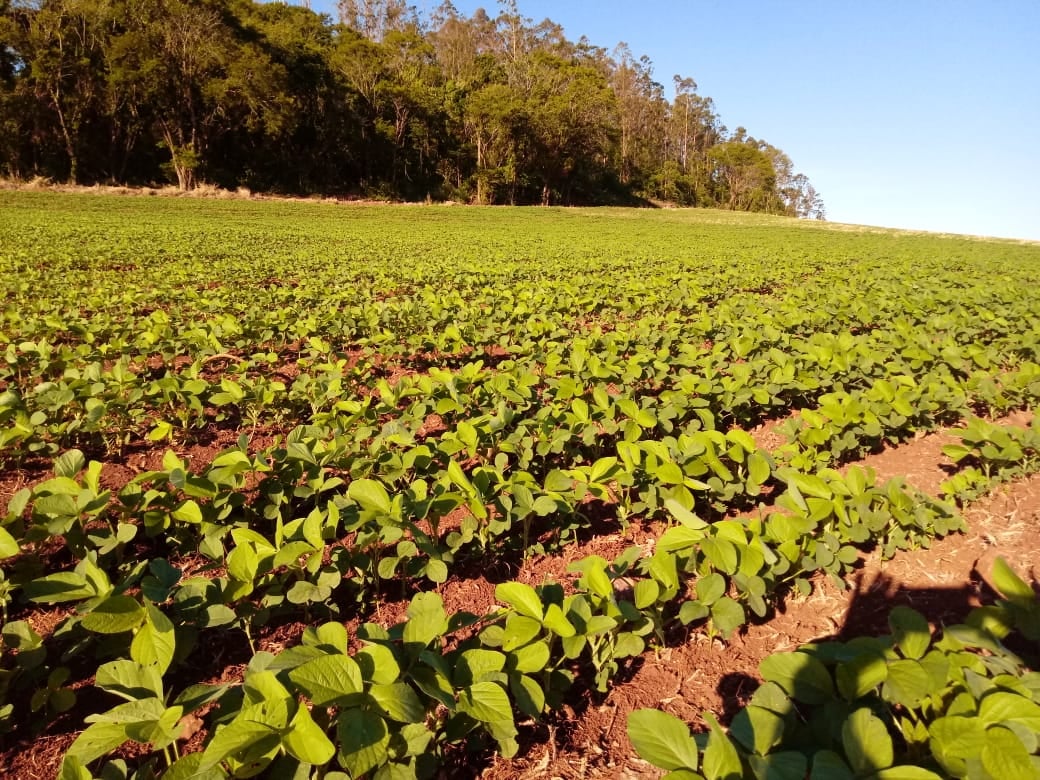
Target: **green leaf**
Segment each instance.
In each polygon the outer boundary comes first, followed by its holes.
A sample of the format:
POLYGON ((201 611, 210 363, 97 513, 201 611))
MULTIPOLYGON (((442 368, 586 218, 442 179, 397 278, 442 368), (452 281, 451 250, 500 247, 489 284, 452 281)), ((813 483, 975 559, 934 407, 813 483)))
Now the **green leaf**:
POLYGON ((240 716, 227 725, 219 726, 203 752, 198 771, 205 771, 215 767, 231 755, 240 753, 251 746, 272 741, 276 746, 280 742, 276 729, 271 725, 240 716))
POLYGON ((734 428, 726 433, 726 438, 730 441, 736 443, 748 453, 756 453, 757 447, 753 438, 748 432, 738 428, 734 428))
POLYGON ((81 619, 81 625, 88 630, 104 634, 114 634, 132 630, 140 625, 144 619, 146 612, 134 598, 123 595, 115 595, 108 598, 81 619))
POLYGON ((151 560, 148 567, 151 576, 144 578, 141 585, 142 591, 146 597, 152 601, 161 603, 166 600, 174 587, 180 580, 182 576, 181 570, 174 567, 165 559, 160 558, 151 560))
POLYGON ((576 632, 574 627, 566 617, 559 605, 551 602, 546 609, 543 621, 543 625, 554 633, 562 638, 573 637, 576 632))
POLYGON ((316 706, 329 706, 347 701, 351 696, 362 692, 363 686, 362 673, 357 663, 351 657, 341 654, 328 654, 307 662, 289 672, 289 678, 304 691, 316 706))
POLYGON ((340 653, 347 653, 349 638, 348 632, 342 623, 334 622, 327 622, 315 628, 304 629, 303 643, 318 646, 323 646, 334 649, 340 653))
POLYGON ((894 759, 894 750, 892 740, 883 722, 867 708, 861 708, 852 713, 846 720, 841 729, 843 748, 854 771, 861 775, 890 767, 894 759))
POLYGON ((530 585, 518 582, 507 582, 496 585, 495 592, 496 600, 513 608, 518 613, 539 621, 543 620, 543 609, 541 601, 536 592, 530 585))
POLYGON ((697 746, 686 724, 671 714, 653 709, 641 709, 630 713, 627 724, 627 733, 636 751, 641 758, 662 769, 669 770, 689 769, 697 770, 699 757, 697 746))
POLYGON ((83 452, 77 449, 72 449, 67 451, 54 460, 54 473, 56 477, 75 478, 86 466, 86 460, 83 452))
POLYGON ((222 604, 210 604, 206 609, 204 615, 197 618, 199 621, 199 627, 208 628, 212 628, 230 624, 234 622, 237 618, 236 614, 229 606, 222 604))
POLYGON ((79 735, 67 751, 66 756, 77 760, 85 765, 113 751, 129 740, 125 724, 101 722, 92 724, 79 735))
POLYGON ((375 513, 382 516, 390 517, 392 509, 392 502, 383 484, 375 480, 369 479, 359 479, 351 482, 348 488, 348 497, 361 506, 363 510, 375 513))
POLYGON ((915 708, 921 700, 930 695, 933 687, 931 677, 925 668, 917 661, 908 659, 895 661, 888 665, 887 678, 882 689, 882 693, 885 699, 908 708, 915 708))
POLYGON ((228 776, 221 767, 213 767, 200 773, 199 768, 202 762, 202 753, 193 753, 182 757, 173 763, 162 775, 163 780, 223 780, 228 776))
POLYGON ((749 703, 769 710, 780 715, 786 715, 794 710, 794 704, 780 686, 772 682, 765 682, 754 691, 749 703))
POLYGON ((427 562, 425 569, 425 575, 431 582, 438 583, 443 583, 447 580, 449 573, 448 567, 442 560, 435 558, 430 558, 427 562))
POLYGON ((712 573, 700 578, 696 582, 696 592, 698 600, 707 606, 714 604, 720 598, 725 594, 727 586, 726 577, 716 572, 712 573))
POLYGON ((15 538, 4 528, 0 526, 0 559, 12 557, 20 553, 20 548, 15 538))
POLYGON ((993 727, 986 731, 986 740, 981 752, 982 765, 991 776, 1000 780, 1036 780, 1037 772, 1031 761, 1029 753, 1015 734, 1004 727, 993 727))
MULTIPOLYGON (((785 726, 783 718, 768 710, 757 706, 749 705, 737 713, 730 726, 730 734, 746 748, 763 756, 779 743, 783 736, 785 726)), ((801 775, 804 777, 804 766, 801 775)))
POLYGON ((930 750, 945 770, 952 776, 963 776, 967 773, 966 760, 980 756, 986 737, 985 727, 977 717, 951 716, 942 716, 933 721, 928 727, 930 750))
POLYGON ((401 673, 400 667, 391 650, 383 645, 371 644, 365 646, 355 654, 354 659, 360 668, 362 677, 365 681, 378 684, 390 684, 396 681, 401 673))
POLYGON ((988 726, 1008 722, 1016 722, 1036 732, 1040 732, 1040 704, 1015 693, 998 691, 986 695, 980 703, 978 716, 983 725, 988 726))
POLYGON ((991 573, 991 577, 996 588, 1003 596, 1016 605, 1027 609, 1036 605, 1037 599, 1036 595, 1031 587, 1014 572, 1003 557, 999 557, 995 560, 991 573))
POLYGON ((586 584, 590 592, 603 598, 609 598, 613 596, 613 588, 610 580, 606 572, 606 561, 599 556, 592 555, 580 562, 584 564, 583 571, 586 584))
POLYGON ((764 756, 752 755, 748 757, 748 761, 756 777, 766 780, 805 780, 808 764, 806 757, 801 753, 793 751, 783 751, 764 756))
POLYGON ((434 592, 419 593, 414 597, 407 611, 407 619, 403 631, 403 639, 406 644, 417 644, 426 647, 435 639, 443 635, 448 626, 447 616, 440 596, 434 592))
POLYGON ((866 651, 847 662, 838 665, 835 674, 835 678, 840 695, 851 703, 865 695, 883 683, 888 675, 888 665, 883 655, 877 652, 866 651))
POLYGON ((825 666, 817 659, 806 653, 800 652, 773 653, 760 663, 760 672, 765 680, 775 682, 794 698, 807 704, 822 704, 833 696, 833 685, 831 677, 825 666))
POLYGON ((348 708, 339 713, 337 725, 337 740, 339 744, 338 761, 355 777, 359 777, 385 764, 388 760, 389 733, 385 721, 376 713, 354 708, 348 708))
MULTIPOLYGON (((616 642, 613 654, 614 658, 625 658, 638 656, 645 650, 645 642, 641 637, 632 632, 624 632, 617 635, 616 642)), ((548 662, 548 649, 546 646, 545 660, 541 665, 543 668, 548 662)), ((526 671, 538 671, 534 668, 530 668, 526 671)))
POLYGON ((769 479, 771 472, 769 463, 766 457, 760 453, 756 451, 749 456, 748 463, 748 473, 751 479, 755 484, 762 485, 769 479))
MULTIPOLYGON (((117 723, 126 725, 130 728, 144 724, 152 725, 162 717, 166 709, 158 696, 152 696, 119 704, 104 712, 88 715, 85 720, 92 723, 117 723)), ((128 732, 128 736, 136 738, 133 733, 128 732)))
POLYGON ((881 770, 869 776, 868 780, 944 780, 941 776, 925 768, 911 765, 900 765, 881 770))
POLYGON ((535 673, 542 672, 549 666, 550 652, 548 644, 542 640, 525 646, 512 652, 515 670, 522 673, 535 673))
POLYGON ((57 780, 93 780, 93 775, 85 768, 80 760, 74 757, 67 755, 64 759, 61 766, 57 780))
MULTIPOLYGON (((708 528, 709 524, 699 518, 688 509, 673 498, 669 498, 664 501, 664 505, 667 511, 685 528, 692 531, 700 531, 708 528)), ((699 540, 703 535, 695 537, 699 540)))
POLYGON ((185 713, 190 713, 206 704, 220 699, 228 689, 227 685, 196 684, 184 689, 175 699, 174 704, 183 707, 185 713))
POLYGON ((146 614, 144 625, 139 629, 132 642, 130 652, 132 659, 143 666, 155 665, 160 675, 165 673, 173 659, 175 648, 175 637, 173 624, 163 612, 149 602, 145 604, 146 614))
POLYGON ((40 495, 35 501, 33 507, 33 515, 53 518, 74 519, 80 514, 73 496, 63 493, 47 495, 40 495))
POLYGON ((449 678, 443 669, 438 667, 445 666, 434 661, 430 666, 423 664, 414 666, 410 673, 411 679, 425 695, 449 708, 455 708, 455 693, 449 678))
POLYGON ((170 437, 173 431, 173 426, 167 421, 160 420, 146 437, 151 441, 161 441, 166 438, 170 437))
POLYGON ((501 671, 504 667, 506 662, 506 656, 500 652, 486 649, 476 648, 465 651, 461 654, 455 668, 454 679, 456 686, 463 687, 485 680, 488 676, 501 671))
POLYGON ((675 462, 667 461, 660 464, 653 470, 652 475, 655 480, 664 485, 677 485, 683 483, 685 476, 681 468, 675 462))
POLYGON ((510 688, 518 709, 532 718, 540 718, 545 708, 545 693, 535 679, 526 675, 510 675, 510 688))
POLYGON ((697 600, 685 600, 681 606, 678 615, 679 620, 683 625, 687 625, 692 622, 704 619, 709 616, 709 608, 701 603, 697 600))
POLYGON ((283 736, 282 741, 288 753, 303 763, 320 766, 328 762, 335 754, 335 747, 324 732, 314 721, 308 708, 301 704, 297 709, 296 714, 290 723, 287 731, 283 736))
POLYGON ((472 717, 476 720, 485 723, 491 723, 505 721, 512 722, 512 710, 507 693, 499 684, 492 682, 479 682, 462 690, 459 695, 459 709, 472 717))
POLYGON ((43 604, 53 604, 85 599, 99 595, 83 575, 74 572, 62 572, 33 580, 25 585, 24 590, 27 597, 32 601, 43 604))
POLYGON ((704 718, 709 724, 710 732, 702 759, 702 771, 707 780, 741 780, 743 773, 743 769, 738 752, 715 718, 711 714, 705 713, 704 718))
POLYGON ((713 624, 727 638, 731 633, 745 624, 746 618, 743 606, 738 602, 729 597, 723 597, 710 607, 711 617, 713 624))
POLYGON ((739 554, 736 546, 726 538, 709 538, 702 539, 701 546, 701 551, 713 565, 729 575, 737 572, 739 561, 739 554))
POLYGON ((425 720, 426 712, 421 701, 416 693, 408 684, 401 682, 385 685, 375 684, 370 687, 369 694, 376 702, 385 715, 392 720, 404 723, 420 723, 425 720))
POLYGON ((973 453, 973 448, 961 444, 950 444, 943 445, 941 449, 944 455, 949 458, 956 464, 973 453))
POLYGON ((815 475, 804 474, 791 469, 784 469, 780 476, 790 485, 794 486, 801 494, 828 500, 833 499, 833 492, 823 479, 815 475))
POLYGON ((100 665, 96 673, 95 686, 131 701, 163 696, 163 690, 161 674, 157 666, 144 666, 134 660, 121 659, 100 665))
POLYGON ((612 477, 617 472, 618 461, 616 457, 603 457, 594 462, 590 468, 589 473, 589 482, 599 483, 612 477))
POLYGON ((244 541, 236 546, 229 554, 226 560, 228 573, 231 578, 239 582, 249 583, 251 587, 258 574, 259 558, 254 544, 248 541, 244 541))
POLYGON ((812 767, 808 780, 854 780, 855 775, 841 757, 836 753, 830 750, 821 750, 812 755, 812 767))
POLYGON ((661 591, 661 587, 655 579, 645 579, 637 582, 633 589, 633 597, 635 605, 637 609, 644 610, 656 603, 661 591))
POLYGON ((187 499, 171 512, 171 516, 178 521, 197 525, 203 523, 203 515, 201 509, 197 503, 191 499, 187 499))
POLYGON ((912 659, 920 659, 925 655, 931 643, 931 632, 927 620, 917 611, 905 606, 900 605, 893 608, 889 614, 888 622, 897 645, 905 657, 912 659))
POLYGON ((667 553, 684 551, 697 546, 704 540, 704 532, 681 526, 673 526, 665 531, 658 540, 657 550, 667 553))
MULTIPOLYGON (((176 707, 165 708, 160 700, 156 698, 142 702, 134 702, 119 706, 129 708, 144 704, 148 704, 148 711, 142 711, 138 721, 127 725, 127 733, 131 738, 140 743, 150 743, 154 749, 162 749, 174 743, 180 734, 179 723, 183 715, 183 708, 176 707)), ((91 716, 86 719, 90 721, 96 716, 91 716)))

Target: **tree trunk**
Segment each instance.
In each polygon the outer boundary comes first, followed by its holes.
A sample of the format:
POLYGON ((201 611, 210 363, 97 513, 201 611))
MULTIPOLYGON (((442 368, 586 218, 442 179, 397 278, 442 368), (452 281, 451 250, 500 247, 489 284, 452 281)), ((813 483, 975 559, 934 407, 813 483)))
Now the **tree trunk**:
POLYGON ((67 154, 69 161, 69 182, 73 184, 78 183, 78 158, 76 152, 74 143, 61 105, 60 92, 55 91, 51 91, 50 95, 58 117, 67 154))
POLYGON ((194 170, 197 160, 194 145, 194 137, 190 145, 176 143, 170 130, 164 121, 162 131, 165 142, 171 154, 171 163, 178 181, 178 188, 185 191, 193 189, 195 185, 195 177, 194 170))
POLYGON ((477 163, 477 184, 476 201, 478 205, 485 205, 485 199, 486 195, 485 190, 484 153, 484 142, 482 133, 478 131, 476 137, 477 163))

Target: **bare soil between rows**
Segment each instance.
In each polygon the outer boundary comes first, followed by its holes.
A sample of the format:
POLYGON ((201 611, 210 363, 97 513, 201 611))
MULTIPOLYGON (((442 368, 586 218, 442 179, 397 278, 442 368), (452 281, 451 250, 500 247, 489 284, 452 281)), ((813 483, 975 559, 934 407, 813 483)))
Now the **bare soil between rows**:
MULTIPOLYGON (((642 707, 658 707, 683 719, 697 731, 707 728, 701 714, 708 711, 726 723, 759 685, 758 665, 767 655, 816 640, 887 632, 887 612, 899 603, 922 611, 935 626, 960 621, 969 609, 992 598, 984 581, 997 555, 1004 556, 1015 570, 1035 583, 1038 542, 1032 530, 1040 519, 1040 474, 1001 487, 964 511, 969 531, 934 542, 929 549, 900 553, 886 562, 876 553, 865 556, 848 590, 841 590, 828 580, 818 577, 808 598, 788 597, 768 619, 751 625, 725 643, 696 630, 669 637, 668 646, 648 651, 621 674, 605 695, 578 689, 563 710, 550 714, 541 724, 521 723, 520 754, 515 758, 458 752, 443 777, 482 777, 507 780, 526 778, 641 778, 660 774, 634 754, 625 731, 629 712, 642 707)), ((557 554, 532 557, 514 564, 503 563, 484 572, 472 566, 455 573, 440 589, 447 610, 482 614, 495 608, 495 584, 512 578, 535 585, 548 581, 569 581, 568 564, 595 553, 609 560, 633 544, 651 547, 665 525, 634 520, 627 526, 603 523, 557 554)), ((957 440, 945 432, 926 434, 858 462, 875 470, 880 482, 899 475, 924 492, 936 496, 952 465, 940 448, 957 440)), ((54 723, 38 738, 21 737, 5 746, 0 736, 0 769, 17 778, 55 778, 62 756, 83 724, 75 710, 54 723)), ((205 637, 203 650, 209 658, 205 682, 239 682, 251 652, 240 630, 205 637)), ((409 601, 404 593, 400 599, 388 598, 346 621, 352 637, 363 619, 389 626, 403 619, 409 601)), ((275 652, 298 643, 305 622, 284 621, 265 627, 256 637, 257 649, 275 652)), ((36 610, 30 619, 37 631, 46 634, 65 616, 61 609, 36 610)), ((201 748, 204 730, 195 733, 181 751, 201 748)), ((1023 412, 1001 422, 1027 424, 1032 414, 1023 412)), ((83 679, 79 686, 88 688, 93 680, 83 679)))

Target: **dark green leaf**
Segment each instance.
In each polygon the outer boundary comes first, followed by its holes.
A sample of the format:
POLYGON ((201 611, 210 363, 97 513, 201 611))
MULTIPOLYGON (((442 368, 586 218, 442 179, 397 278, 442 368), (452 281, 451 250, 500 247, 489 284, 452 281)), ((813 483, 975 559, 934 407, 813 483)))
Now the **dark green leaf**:
POLYGON ((846 720, 842 727, 842 745, 853 770, 860 775, 866 774, 890 767, 894 759, 894 750, 892 740, 883 722, 879 719, 867 708, 861 708, 852 713, 846 720))
POLYGON ((385 685, 375 684, 370 687, 369 694, 376 702, 386 717, 392 720, 404 723, 420 723, 425 720, 426 712, 421 701, 416 693, 408 684, 401 682, 385 685))
POLYGON ((896 643, 906 657, 912 659, 920 659, 926 654, 931 642, 931 632, 927 620, 918 612, 908 607, 898 605, 891 610, 888 620, 896 643))
POLYGON ((390 739, 386 723, 378 714, 355 708, 348 708, 339 713, 337 727, 337 740, 339 744, 339 762, 355 777, 359 777, 385 764, 388 760, 388 747, 390 739))
MULTIPOLYGON (((783 736, 785 726, 783 718, 771 711, 757 706, 749 705, 739 711, 732 721, 730 728, 730 734, 748 750, 763 756, 779 743, 783 736)), ((804 778, 804 766, 801 774, 804 778)))
POLYGON ((807 653, 797 652, 773 653, 762 661, 759 668, 764 679, 776 683, 794 698, 807 704, 821 704, 833 695, 833 684, 829 672, 821 662, 807 653))

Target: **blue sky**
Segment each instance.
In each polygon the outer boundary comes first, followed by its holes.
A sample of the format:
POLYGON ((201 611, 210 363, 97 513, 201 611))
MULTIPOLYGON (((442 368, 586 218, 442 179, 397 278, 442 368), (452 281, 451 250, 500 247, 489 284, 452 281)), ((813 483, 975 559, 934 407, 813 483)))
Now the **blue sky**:
MULTIPOLYGON (((731 129, 743 124, 751 134, 784 149, 822 194, 832 221, 1040 240, 1040 0, 869 0, 744 0, 640 0, 519 0, 520 12, 537 20, 547 17, 563 25, 572 41, 585 34, 593 44, 610 48, 624 40, 637 57, 645 53, 653 61, 655 79, 670 88, 673 74, 694 77, 701 94, 713 97, 723 122, 731 129)), ((454 0, 459 12, 467 15, 482 5, 494 17, 497 3, 454 0)), ((420 9, 431 10, 440 0, 413 0, 420 9)), ((332 10, 332 1, 314 1, 315 10, 332 10)))

